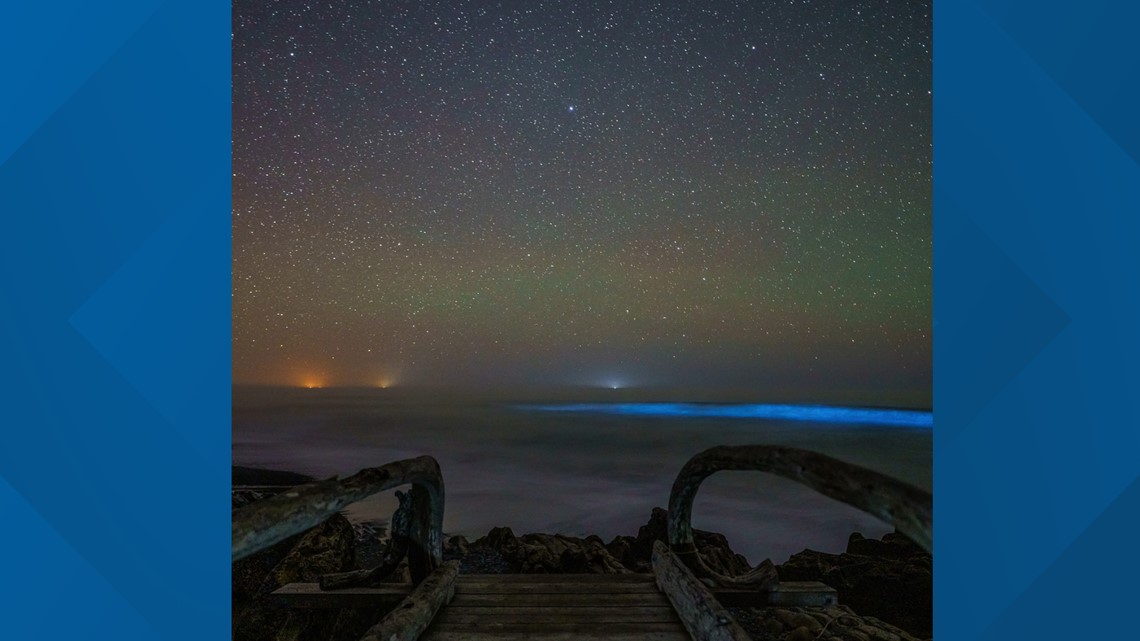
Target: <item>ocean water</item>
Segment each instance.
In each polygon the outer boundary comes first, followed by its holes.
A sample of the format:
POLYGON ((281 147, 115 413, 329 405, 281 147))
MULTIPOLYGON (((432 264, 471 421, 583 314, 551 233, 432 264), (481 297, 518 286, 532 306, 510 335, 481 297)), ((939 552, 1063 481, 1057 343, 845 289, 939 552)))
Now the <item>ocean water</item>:
MULTIPOLYGON (((619 534, 635 535, 654 507, 667 507, 670 487, 681 467, 692 455, 715 445, 770 444, 810 449, 888 474, 928 490, 932 487, 932 437, 928 414, 911 414, 904 419, 799 412, 785 405, 780 411, 759 411, 742 406, 679 405, 684 411, 662 411, 663 405, 617 405, 593 400, 589 405, 538 402, 534 399, 494 401, 383 390, 303 389, 234 387, 233 464, 293 471, 324 478, 423 454, 433 455, 443 468, 446 497, 444 532, 477 538, 496 526, 510 526, 516 534, 543 532, 583 536, 596 533, 607 541, 619 534)), ((704 482, 694 503, 693 527, 725 533, 732 547, 754 564, 768 557, 778 564, 804 548, 841 553, 851 532, 877 537, 894 529, 864 513, 790 481, 764 473, 731 471, 715 474, 704 482)), ((350 519, 387 520, 395 506, 394 495, 388 492, 350 507, 350 519)))

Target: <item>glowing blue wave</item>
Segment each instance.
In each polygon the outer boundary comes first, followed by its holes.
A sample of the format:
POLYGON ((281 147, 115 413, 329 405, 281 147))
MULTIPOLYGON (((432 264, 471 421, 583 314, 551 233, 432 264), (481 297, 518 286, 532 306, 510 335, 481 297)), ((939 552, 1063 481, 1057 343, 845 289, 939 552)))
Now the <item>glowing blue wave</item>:
POLYGON ((927 411, 805 405, 767 404, 719 404, 663 403, 578 403, 554 405, 522 405, 519 409, 554 412, 583 412, 656 417, 744 418, 855 424, 899 426, 929 428, 933 427, 933 413, 927 411))

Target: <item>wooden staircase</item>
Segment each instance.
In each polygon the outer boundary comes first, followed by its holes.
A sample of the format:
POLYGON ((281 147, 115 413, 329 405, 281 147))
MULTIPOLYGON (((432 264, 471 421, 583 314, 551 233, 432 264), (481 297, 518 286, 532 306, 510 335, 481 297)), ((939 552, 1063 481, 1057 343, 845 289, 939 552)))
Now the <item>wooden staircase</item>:
POLYGON ((712 447, 688 460, 675 481, 669 499, 668 542, 655 541, 652 553, 653 574, 585 575, 459 575, 460 562, 442 560, 443 481, 437 461, 427 455, 366 469, 343 480, 335 478, 300 486, 234 511, 232 555, 236 561, 319 524, 345 507, 375 493, 411 484, 410 495, 397 494, 402 505, 393 518, 394 556, 377 569, 322 576, 329 590, 312 583, 290 583, 269 597, 286 608, 365 608, 388 613, 360 641, 426 641, 511 639, 665 641, 749 641, 748 633, 734 621, 726 606, 834 606, 836 592, 823 584, 781 582, 770 562, 742 577, 723 576, 703 562, 694 544, 690 521, 694 495, 704 479, 720 470, 755 470, 784 476, 883 519, 928 550, 932 549, 932 498, 930 493, 870 470, 812 452, 775 446, 712 447), (413 584, 376 584, 406 555, 413 584))
POLYGON ((459 577, 453 602, 442 609, 421 638, 425 641, 483 641, 493 639, 593 640, 606 639, 649 641, 687 641, 689 636, 666 596, 657 590, 651 575, 472 575, 459 577))
MULTIPOLYGON (((667 596, 658 589, 653 574, 476 574, 458 576, 452 601, 441 609, 421 637, 422 641, 536 639, 554 641, 565 639, 613 639, 627 641, 687 641, 690 637, 667 596)), ((272 599, 281 607, 326 609, 347 608, 374 608, 384 612, 395 607, 411 592, 411 585, 395 584, 373 588, 350 588, 323 592, 316 583, 291 583, 273 592, 272 599)), ((713 593, 725 605, 755 606, 770 605, 833 605, 838 601, 833 588, 814 582, 784 582, 775 593, 724 589, 713 593)))

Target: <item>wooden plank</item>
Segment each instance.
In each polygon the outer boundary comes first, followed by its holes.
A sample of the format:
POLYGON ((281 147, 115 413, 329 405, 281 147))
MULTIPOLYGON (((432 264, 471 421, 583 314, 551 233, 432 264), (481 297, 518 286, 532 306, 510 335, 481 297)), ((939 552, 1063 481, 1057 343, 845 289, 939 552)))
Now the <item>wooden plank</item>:
POLYGON ((716 599, 705 585, 698 580, 691 570, 672 553, 661 540, 654 543, 652 555, 652 563, 659 587, 665 592, 691 637, 705 641, 750 641, 750 637, 716 599))
POLYGON ((722 605, 729 607, 824 607, 838 605, 838 595, 835 589, 820 582, 809 581, 805 582, 781 582, 771 591, 764 591, 729 589, 712 589, 713 594, 722 605))
MULTIPOLYGON (((456 582, 456 596, 479 594, 521 595, 536 594, 569 594, 590 595, 623 593, 659 595, 656 586, 642 574, 637 582, 624 578, 611 582, 596 579, 561 581, 561 576, 596 577, 602 575, 460 575, 456 582), (529 578, 518 580, 520 576, 529 578), (501 580, 497 577, 509 577, 501 580)), ((361 587, 322 591, 317 583, 290 583, 273 592, 269 601, 277 606, 310 609, 367 608, 377 607, 391 608, 410 593, 412 585, 404 583, 385 584, 375 587, 361 587)), ((623 578, 628 575, 610 575, 623 578)))
POLYGON ((585 631, 534 630, 520 631, 490 631, 472 630, 464 626, 450 627, 430 627, 421 638, 422 641, 604 641, 691 641, 684 628, 679 625, 672 630, 664 629, 641 630, 630 632, 618 632, 601 630, 585 631))
POLYGON ((501 606, 534 607, 567 606, 565 607, 590 606, 622 607, 629 606, 653 606, 668 605, 669 601, 662 593, 600 594, 502 594, 466 593, 457 590, 452 606, 459 607, 486 606, 496 607, 501 606))
POLYGON ((467 607, 451 605, 439 613, 436 621, 440 624, 465 624, 483 622, 570 622, 617 623, 649 623, 680 622, 670 605, 657 606, 608 607, 596 606, 566 607, 562 606, 542 607, 518 607, 514 606, 492 607, 481 606, 467 607))
POLYGON ((381 621, 371 628, 361 637, 360 641, 416 641, 432 622, 437 613, 454 595, 455 582, 459 571, 459 561, 449 561, 427 576, 397 608, 386 615, 381 621))
POLYGON ((375 588, 350 588, 331 591, 321 591, 318 583, 290 583, 271 593, 268 600, 270 604, 280 607, 308 609, 375 608, 386 610, 395 606, 410 594, 412 587, 408 584, 396 584, 375 588))
POLYGON ((654 583, 560 583, 556 582, 540 583, 533 582, 521 583, 486 583, 460 582, 457 589, 459 593, 512 594, 553 593, 563 594, 568 593, 600 594, 639 593, 654 593, 658 591, 654 583))
POLYGON ((455 624, 436 624, 431 626, 431 631, 495 632, 508 634, 521 633, 532 635, 546 633, 566 633, 599 635, 609 633, 677 632, 684 634, 684 626, 674 622, 648 623, 610 623, 601 625, 584 622, 549 622, 542 620, 533 622, 521 623, 482 622, 455 624))
POLYGON ((469 574, 461 575, 459 579, 460 584, 467 582, 483 582, 524 583, 529 582, 540 583, 556 581, 562 583, 653 583, 654 579, 652 574, 644 573, 636 574, 629 574, 469 574))

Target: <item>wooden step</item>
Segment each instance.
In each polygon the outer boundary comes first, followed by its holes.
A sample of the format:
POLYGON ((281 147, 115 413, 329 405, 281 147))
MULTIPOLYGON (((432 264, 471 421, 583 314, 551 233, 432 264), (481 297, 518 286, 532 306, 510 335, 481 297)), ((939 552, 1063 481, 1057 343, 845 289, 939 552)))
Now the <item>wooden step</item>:
POLYGON ((636 584, 645 583, 654 584, 654 578, 652 574, 646 573, 630 573, 628 574, 464 574, 459 577, 460 581, 472 582, 519 583, 599 583, 612 584, 631 583, 636 584))
POLYGON ((577 593, 563 593, 510 594, 471 592, 457 588, 454 600, 449 607, 468 607, 472 606, 499 607, 513 605, 536 607, 549 607, 562 605, 574 607, 590 606, 609 607, 654 606, 669 606, 669 601, 663 593, 611 593, 601 592, 589 594, 577 593))
POLYGON ((690 637, 680 623, 594 624, 533 622, 535 623, 490 626, 448 625, 432 624, 421 637, 421 641, 483 641, 532 639, 544 641, 690 641, 690 637))
POLYGON ((436 621, 442 624, 469 624, 481 622, 530 622, 553 621, 618 623, 648 623, 678 620, 671 605, 622 607, 608 606, 557 606, 541 607, 520 605, 502 606, 457 606, 453 604, 442 610, 436 617, 436 621))
POLYGON ((773 591, 760 592, 753 590, 731 589, 713 589, 712 591, 718 601, 726 607, 830 607, 838 604, 838 595, 835 589, 823 583, 814 581, 793 582, 789 581, 779 583, 773 591))
MULTIPOLYGON (((456 585, 456 601, 452 605, 501 607, 513 602, 524 607, 549 607, 563 604, 575 607, 632 607, 668 605, 668 601, 658 590, 651 575, 643 574, 619 575, 553 575, 505 574, 501 575, 460 575, 456 585)), ((412 589, 408 584, 394 583, 374 588, 353 588, 322 592, 316 583, 290 583, 270 595, 271 602, 282 607, 331 609, 342 608, 373 608, 390 609, 399 603, 412 589)), ((717 589, 712 592, 725 607, 805 606, 827 607, 838 603, 837 593, 833 588, 818 582, 782 582, 775 591, 767 592, 733 589, 717 589)))
POLYGON ((411 591, 411 585, 402 583, 394 583, 375 588, 350 588, 327 591, 321 590, 318 583, 290 583, 278 589, 269 595, 268 602, 279 607, 305 609, 378 608, 386 611, 398 605, 411 591))

